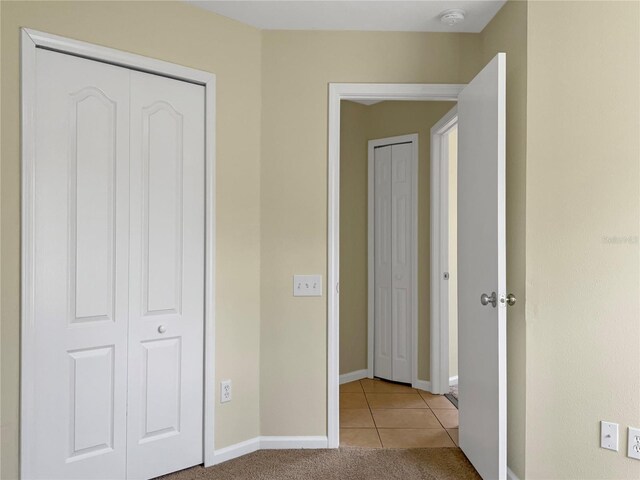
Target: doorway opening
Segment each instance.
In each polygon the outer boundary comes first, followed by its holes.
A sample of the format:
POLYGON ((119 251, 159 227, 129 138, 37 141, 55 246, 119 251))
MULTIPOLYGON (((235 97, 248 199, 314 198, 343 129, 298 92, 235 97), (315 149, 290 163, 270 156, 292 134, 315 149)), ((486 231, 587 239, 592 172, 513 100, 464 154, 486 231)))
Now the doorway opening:
POLYGON ((384 101, 369 105, 343 100, 341 107, 341 201, 340 205, 341 291, 340 317, 341 445, 349 446, 393 448, 412 447, 455 447, 457 439, 458 418, 455 406, 441 395, 432 395, 429 382, 429 294, 430 272, 430 212, 431 130, 456 103, 445 101, 384 101))
POLYGON ((431 184, 431 130, 456 104, 452 101, 385 101, 369 104, 346 100, 341 105, 340 247, 341 251, 340 338, 341 445, 391 447, 452 447, 456 445, 458 421, 454 405, 441 395, 432 395, 429 380, 430 278, 431 184))
MULTIPOLYGON (((483 478, 506 478, 506 307, 513 304, 506 292, 505 204, 506 54, 499 53, 466 85, 366 84, 329 84, 328 205, 328 275, 327 416, 328 448, 337 448, 340 443, 340 286, 341 104, 343 100, 376 102, 387 100, 448 101, 457 102, 458 122, 457 218, 458 230, 457 254, 458 274, 458 352, 462 397, 460 405, 460 448, 483 478), (484 442, 476 442, 477 438, 486 438, 484 442)), ((448 380, 449 372, 443 374, 448 380)))
POLYGON ((431 233, 432 261, 438 266, 432 270, 431 297, 431 343, 430 347, 431 365, 432 392, 445 395, 458 407, 458 328, 457 285, 458 281, 457 264, 457 174, 458 124, 457 108, 452 108, 431 130, 431 152, 434 169, 434 174, 431 180, 432 192, 432 201, 431 208, 433 229, 431 233))

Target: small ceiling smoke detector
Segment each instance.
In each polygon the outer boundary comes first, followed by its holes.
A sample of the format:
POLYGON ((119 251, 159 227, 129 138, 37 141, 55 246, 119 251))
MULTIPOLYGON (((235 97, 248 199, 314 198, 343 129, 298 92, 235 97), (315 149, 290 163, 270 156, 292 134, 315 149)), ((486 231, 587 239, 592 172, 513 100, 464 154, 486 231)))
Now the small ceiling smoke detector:
POLYGON ((440 21, 445 24, 449 26, 453 26, 460 23, 464 21, 466 13, 464 10, 458 9, 451 9, 445 11, 441 13, 440 17, 440 21))

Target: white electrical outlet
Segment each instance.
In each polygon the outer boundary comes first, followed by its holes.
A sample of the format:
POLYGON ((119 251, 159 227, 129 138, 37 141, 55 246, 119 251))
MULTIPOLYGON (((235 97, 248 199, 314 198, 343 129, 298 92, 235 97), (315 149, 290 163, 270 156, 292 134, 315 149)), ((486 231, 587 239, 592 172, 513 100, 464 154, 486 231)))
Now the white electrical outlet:
POLYGON ((225 380, 221 382, 220 401, 222 403, 230 402, 232 398, 232 387, 231 380, 225 380))
POLYGON ((628 457, 640 460, 640 429, 638 428, 628 427, 628 450, 627 455, 628 457))
POLYGON ((611 450, 618 451, 618 424, 609 422, 601 421, 601 433, 600 444, 601 448, 609 449, 611 450))
POLYGON ((294 275, 293 288, 293 296, 322 296, 322 275, 294 275))

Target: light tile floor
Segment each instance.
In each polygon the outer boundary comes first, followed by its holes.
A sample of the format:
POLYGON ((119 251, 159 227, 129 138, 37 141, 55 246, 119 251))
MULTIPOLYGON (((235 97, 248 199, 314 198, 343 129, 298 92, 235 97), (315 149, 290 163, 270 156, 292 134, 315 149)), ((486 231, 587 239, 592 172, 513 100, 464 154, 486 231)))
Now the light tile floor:
POLYGON ((377 448, 408 448, 455 447, 458 443, 458 410, 446 397, 429 393, 406 386, 375 379, 365 379, 358 381, 340 385, 340 446, 351 446, 377 448))

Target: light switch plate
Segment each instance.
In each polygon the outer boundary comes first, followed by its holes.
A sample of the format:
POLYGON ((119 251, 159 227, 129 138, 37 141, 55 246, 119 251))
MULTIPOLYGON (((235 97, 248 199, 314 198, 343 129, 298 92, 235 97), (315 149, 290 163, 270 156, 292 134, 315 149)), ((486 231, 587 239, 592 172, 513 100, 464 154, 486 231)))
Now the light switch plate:
POLYGON ((601 448, 609 449, 611 450, 618 451, 618 424, 609 422, 601 421, 601 429, 600 444, 601 448))
POLYGON ((628 457, 640 460, 640 428, 628 427, 628 450, 627 455, 628 457))
POLYGON ((294 275, 293 280, 293 296, 322 296, 322 275, 294 275))

